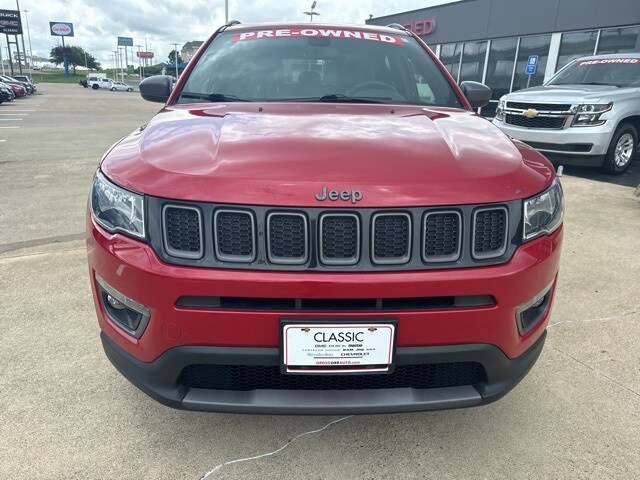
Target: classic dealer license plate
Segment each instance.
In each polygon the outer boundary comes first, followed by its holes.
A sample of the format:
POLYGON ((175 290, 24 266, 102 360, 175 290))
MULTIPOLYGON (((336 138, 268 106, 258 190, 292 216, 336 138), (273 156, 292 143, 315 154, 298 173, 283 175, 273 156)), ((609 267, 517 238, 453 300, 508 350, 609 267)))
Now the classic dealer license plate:
POLYGON ((395 324, 328 324, 310 323, 308 324, 283 324, 283 357, 284 371, 292 373, 338 373, 361 372, 388 372, 393 362, 395 324))

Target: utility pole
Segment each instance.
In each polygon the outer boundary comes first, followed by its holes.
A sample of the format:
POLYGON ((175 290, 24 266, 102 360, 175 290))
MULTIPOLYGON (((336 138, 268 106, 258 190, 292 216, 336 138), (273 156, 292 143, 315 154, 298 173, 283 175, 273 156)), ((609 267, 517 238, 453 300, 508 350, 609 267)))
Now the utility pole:
POLYGON ((5 69, 4 62, 2 54, 2 48, 0 45, 0 63, 2 70, 2 75, 5 75, 5 69))
POLYGON ((117 78, 118 62, 118 52, 116 49, 114 52, 113 50, 114 58, 114 78, 118 79, 117 78))
POLYGON ((178 77, 178 51, 177 49, 178 43, 174 43, 172 44, 174 47, 174 56, 175 70, 176 80, 178 77))
MULTIPOLYGON (((26 58, 27 60, 25 45, 24 40, 24 36, 25 35, 21 34, 21 41, 23 50, 23 54, 26 64, 26 58)), ((20 72, 22 75, 22 69, 20 59, 20 54, 18 50, 18 62, 20 66, 20 72)), ((16 4, 18 12, 19 16, 20 15, 20 11, 19 0, 16 0, 16 4)), ((17 46, 17 37, 16 39, 16 48, 17 46)))
POLYGON ((225 23, 226 25, 229 21, 228 8, 228 0, 225 0, 225 23))
POLYGON ((317 4, 316 0, 315 2, 314 0, 311 6, 311 10, 308 12, 302 12, 306 15, 310 17, 310 22, 313 22, 313 16, 318 15, 318 16, 322 14, 319 13, 314 11, 317 4))
POLYGON ((136 46, 138 49, 138 54, 139 72, 139 77, 140 81, 141 81, 143 77, 142 74, 142 60, 139 55, 139 53, 141 50, 142 45, 136 45, 136 46))
POLYGON ((29 76, 31 77, 32 73, 33 55, 32 46, 30 36, 30 32, 28 19, 28 15, 29 11, 28 10, 24 10, 25 14, 27 29, 28 34, 29 50, 29 76))

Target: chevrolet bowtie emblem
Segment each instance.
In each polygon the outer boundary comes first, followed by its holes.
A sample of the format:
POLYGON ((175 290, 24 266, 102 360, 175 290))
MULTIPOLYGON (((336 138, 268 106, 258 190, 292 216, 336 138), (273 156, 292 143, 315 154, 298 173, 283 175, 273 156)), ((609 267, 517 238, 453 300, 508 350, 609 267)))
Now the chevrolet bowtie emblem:
POLYGON ((523 112, 523 115, 527 117, 528 118, 533 118, 537 116, 539 112, 537 110, 533 109, 528 109, 523 112))

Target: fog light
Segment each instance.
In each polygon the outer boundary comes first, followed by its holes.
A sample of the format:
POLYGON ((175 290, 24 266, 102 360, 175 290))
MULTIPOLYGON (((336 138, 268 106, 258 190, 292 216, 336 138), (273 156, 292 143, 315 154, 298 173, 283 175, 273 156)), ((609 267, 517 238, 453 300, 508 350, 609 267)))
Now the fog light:
POLYGON ((109 305, 115 309, 119 309, 117 310, 123 309, 126 307, 123 303, 119 301, 111 295, 107 293, 107 301, 109 305))
POLYGON ((96 274, 96 280, 98 284, 98 290, 102 304, 107 315, 112 322, 127 333, 135 338, 139 338, 143 333, 150 319, 150 309, 145 306, 126 296, 107 283, 107 282, 96 274))
POLYGON ((524 335, 536 325, 538 324, 543 317, 551 298, 553 282, 537 295, 525 303, 516 308, 516 321, 520 335, 524 335))

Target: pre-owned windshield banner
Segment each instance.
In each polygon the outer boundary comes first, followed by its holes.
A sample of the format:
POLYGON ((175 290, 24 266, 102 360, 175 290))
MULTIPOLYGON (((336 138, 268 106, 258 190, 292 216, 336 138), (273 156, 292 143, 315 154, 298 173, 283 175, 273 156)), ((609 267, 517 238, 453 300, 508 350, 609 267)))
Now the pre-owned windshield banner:
POLYGON ((307 28, 305 29, 277 29, 248 31, 234 34, 231 40, 235 42, 240 41, 271 38, 304 37, 346 38, 374 41, 399 45, 403 44, 401 38, 389 35, 363 31, 351 30, 329 29, 319 29, 307 28))
POLYGON ((578 66, 598 65, 609 64, 635 64, 640 63, 640 58, 610 58, 608 59, 585 60, 579 63, 578 66))

